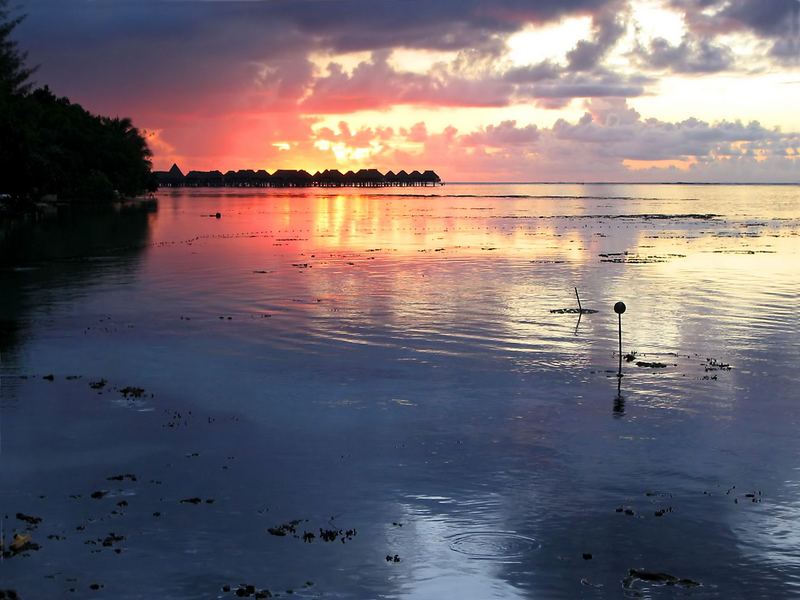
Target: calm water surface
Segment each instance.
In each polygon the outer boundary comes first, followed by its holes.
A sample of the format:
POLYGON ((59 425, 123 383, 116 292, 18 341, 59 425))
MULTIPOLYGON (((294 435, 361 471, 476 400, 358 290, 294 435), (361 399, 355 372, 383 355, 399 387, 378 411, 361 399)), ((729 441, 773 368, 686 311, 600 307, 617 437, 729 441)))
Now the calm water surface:
POLYGON ((41 548, 0 561, 0 588, 15 588, 23 598, 231 598, 240 583, 300 598, 422 598, 791 597, 800 595, 800 327, 800 188, 784 186, 449 185, 437 188, 365 190, 188 190, 160 192, 157 212, 63 218, 52 223, 7 225, 0 234, 0 510, 7 548, 14 533, 28 532, 41 548), (636 352, 617 387, 617 319, 611 308, 618 299, 628 304, 623 320, 625 352, 636 352), (574 287, 593 314, 550 313, 576 307, 574 287), (655 581, 629 574, 629 570, 675 576, 655 581), (15 517, 17 512, 43 519, 35 526, 15 517), (334 530, 334 542, 321 540, 320 530, 334 530))

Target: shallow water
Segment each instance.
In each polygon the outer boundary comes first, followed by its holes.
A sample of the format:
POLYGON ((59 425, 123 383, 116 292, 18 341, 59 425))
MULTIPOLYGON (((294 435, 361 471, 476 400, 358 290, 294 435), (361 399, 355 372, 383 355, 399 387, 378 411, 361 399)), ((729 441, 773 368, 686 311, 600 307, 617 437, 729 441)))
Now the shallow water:
POLYGON ((800 188, 789 186, 450 185, 436 188, 357 190, 185 190, 160 192, 157 212, 64 217, 58 222, 7 225, 0 235, 0 499, 5 540, 27 529, 40 548, 0 561, 0 588, 14 588, 25 598, 229 598, 241 583, 303 598, 790 597, 800 586, 799 338, 800 188), (611 306, 625 300, 624 352, 637 352, 617 380, 617 320, 611 306), (629 569, 671 575, 683 581, 629 577, 629 569), (577 308, 574 287, 589 315, 549 312, 577 308), (15 518, 17 512, 43 518, 35 527, 15 518), (293 522, 296 537, 267 532, 293 522), (334 530, 335 541, 321 540, 320 530, 334 530))

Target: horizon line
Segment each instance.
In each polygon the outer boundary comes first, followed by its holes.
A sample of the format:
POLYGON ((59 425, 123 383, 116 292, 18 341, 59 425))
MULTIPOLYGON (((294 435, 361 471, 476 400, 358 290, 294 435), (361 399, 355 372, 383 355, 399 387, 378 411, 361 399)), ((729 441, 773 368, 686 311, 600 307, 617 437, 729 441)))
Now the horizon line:
POLYGON ((443 180, 441 185, 448 184, 452 185, 456 184, 461 185, 467 184, 474 185, 733 185, 757 185, 780 186, 800 186, 800 180, 793 182, 771 182, 767 181, 759 182, 754 182, 740 181, 736 182, 716 181, 701 182, 683 181, 655 181, 651 182, 645 181, 449 181, 443 180))

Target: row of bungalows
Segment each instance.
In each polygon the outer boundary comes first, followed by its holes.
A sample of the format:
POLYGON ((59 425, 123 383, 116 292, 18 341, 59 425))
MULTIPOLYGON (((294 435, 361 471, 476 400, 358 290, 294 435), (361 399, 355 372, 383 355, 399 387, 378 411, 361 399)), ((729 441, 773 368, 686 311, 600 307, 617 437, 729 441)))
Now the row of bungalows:
POLYGON ((176 164, 168 171, 154 171, 159 187, 341 187, 427 186, 441 184, 441 179, 433 170, 407 172, 403 169, 397 173, 390 171, 384 174, 376 169, 364 169, 342 173, 338 170, 327 170, 311 174, 304 170, 277 170, 271 174, 264 170, 247 170, 229 171, 224 174, 220 171, 189 171, 185 176, 176 164))

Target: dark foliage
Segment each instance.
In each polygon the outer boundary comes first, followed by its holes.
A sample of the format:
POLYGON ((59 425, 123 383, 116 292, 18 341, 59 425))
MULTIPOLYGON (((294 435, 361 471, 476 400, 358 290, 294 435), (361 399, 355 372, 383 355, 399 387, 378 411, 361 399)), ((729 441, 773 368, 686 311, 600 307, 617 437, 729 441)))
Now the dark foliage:
POLYGON ((22 21, 24 17, 11 18, 7 0, 0 0, 0 96, 25 93, 30 89, 29 79, 35 70, 25 66, 27 54, 19 51, 16 43, 10 38, 10 34, 22 21))
POLYGON ((0 193, 7 193, 21 200, 36 199, 45 194, 56 194, 62 198, 98 202, 112 199, 117 196, 134 196, 155 188, 155 181, 151 172, 150 151, 144 138, 127 118, 110 118, 93 115, 77 104, 56 96, 46 87, 30 91, 29 78, 33 71, 25 66, 25 55, 19 52, 10 35, 22 19, 10 17, 6 0, 0 0, 0 193))

